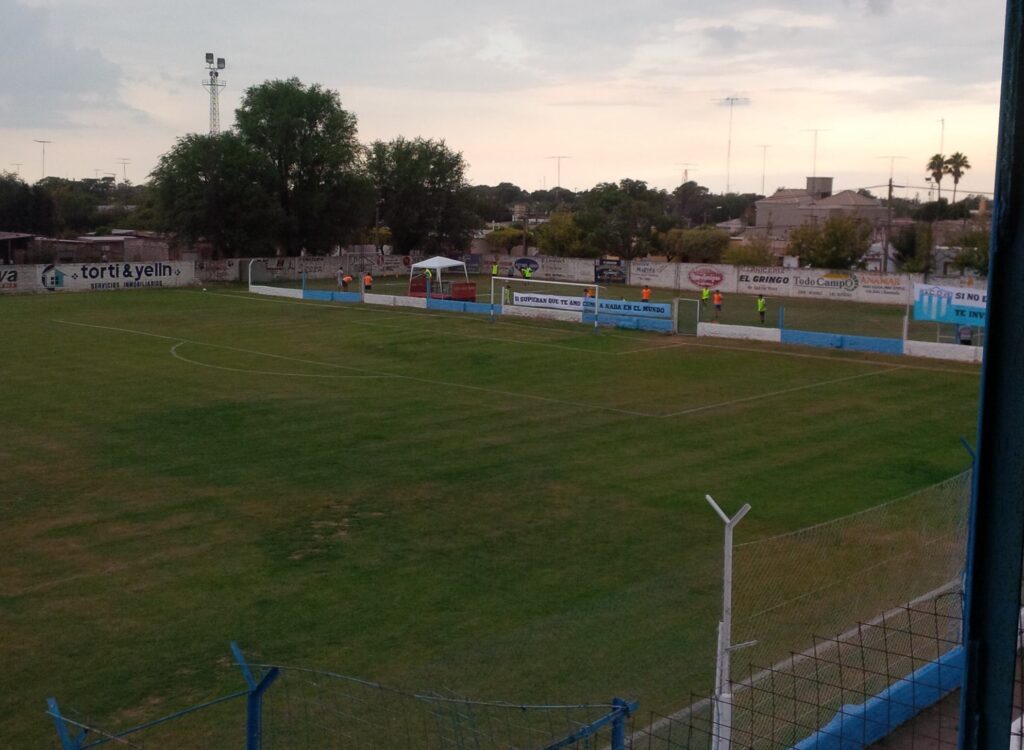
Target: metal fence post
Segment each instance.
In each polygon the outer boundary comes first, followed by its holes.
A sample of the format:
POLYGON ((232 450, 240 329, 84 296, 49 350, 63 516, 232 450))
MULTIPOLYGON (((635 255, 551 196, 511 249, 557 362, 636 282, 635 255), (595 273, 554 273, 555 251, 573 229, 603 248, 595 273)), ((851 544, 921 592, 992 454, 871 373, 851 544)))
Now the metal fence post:
POLYGON ((613 698, 612 704, 618 712, 612 722, 611 739, 611 750, 626 750, 626 720, 639 705, 635 702, 631 703, 621 698, 613 698))
POLYGON ((751 509, 750 505, 746 504, 730 519, 721 509, 710 495, 706 495, 706 499, 725 525, 723 557, 723 595, 722 618, 719 624, 718 652, 716 663, 716 688, 713 736, 713 749, 718 750, 730 750, 732 717, 731 653, 734 648, 731 641, 732 605, 732 592, 733 530, 751 509))
POLYGON ((53 697, 47 698, 48 713, 53 719, 62 750, 79 750, 81 744, 79 740, 71 737, 61 714, 57 700, 53 697))
POLYGON ((249 692, 247 696, 246 743, 246 750, 260 750, 262 743, 262 696, 279 675, 279 670, 276 666, 272 668, 258 681, 254 678, 244 657, 236 642, 232 641, 230 645, 233 654, 241 670, 249 688, 249 692))

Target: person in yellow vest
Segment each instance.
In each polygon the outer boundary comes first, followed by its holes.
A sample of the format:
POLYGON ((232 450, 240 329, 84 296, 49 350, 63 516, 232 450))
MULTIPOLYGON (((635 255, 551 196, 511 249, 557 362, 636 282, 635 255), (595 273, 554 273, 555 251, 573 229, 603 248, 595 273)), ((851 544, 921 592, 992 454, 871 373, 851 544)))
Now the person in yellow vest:
POLYGON ((372 290, 373 282, 373 278, 371 273, 367 270, 363 278, 364 291, 368 291, 372 290))
POLYGON ((767 307, 765 299, 763 293, 758 296, 756 303, 756 308, 759 315, 761 324, 765 324, 766 311, 767 307))
POLYGON ((424 270, 424 274, 423 274, 427 281, 431 281, 433 277, 432 271, 428 268, 427 268, 425 269, 424 270))
POLYGON ((710 300, 710 290, 708 286, 704 285, 701 292, 701 308, 706 309, 710 300))
POLYGON ((524 266, 522 271, 523 275, 523 278, 527 279, 531 279, 533 272, 532 268, 528 266, 524 266))
POLYGON ((500 272, 499 263, 495 260, 491 266, 491 276, 494 277, 498 276, 500 272))
POLYGON ((503 290, 502 294, 503 304, 512 304, 513 300, 513 296, 511 288, 508 284, 505 284, 503 290))
POLYGON ((649 286, 645 284, 642 289, 641 293, 642 301, 646 303, 651 301, 651 290, 649 286))

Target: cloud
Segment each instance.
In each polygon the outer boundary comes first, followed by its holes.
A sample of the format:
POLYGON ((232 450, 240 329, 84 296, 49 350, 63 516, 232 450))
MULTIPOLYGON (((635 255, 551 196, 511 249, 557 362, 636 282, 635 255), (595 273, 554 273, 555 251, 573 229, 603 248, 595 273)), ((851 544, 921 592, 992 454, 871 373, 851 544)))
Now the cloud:
POLYGON ((4 18, 7 33, 0 49, 0 68, 6 72, 0 79, 0 119, 7 128, 22 127, 61 128, 81 123, 76 113, 82 110, 116 109, 123 107, 118 91, 120 80, 119 69, 97 50, 77 47, 69 40, 54 33, 47 10, 27 7, 12 0, 0 0, 0 17, 4 18))

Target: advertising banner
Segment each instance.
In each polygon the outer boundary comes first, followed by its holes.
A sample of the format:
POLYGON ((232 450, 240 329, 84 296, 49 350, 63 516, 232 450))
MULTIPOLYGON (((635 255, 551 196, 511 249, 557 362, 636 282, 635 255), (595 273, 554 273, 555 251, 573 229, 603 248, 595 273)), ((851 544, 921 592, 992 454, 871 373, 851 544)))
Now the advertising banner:
POLYGON ((985 326, 987 319, 987 290, 979 288, 953 287, 914 284, 914 319, 919 320, 973 326, 985 326))
POLYGON ((761 294, 768 296, 792 296, 791 292, 794 269, 787 269, 779 267, 748 267, 744 266, 737 269, 737 293, 754 295, 761 294))
POLYGON ((625 284, 627 281, 627 270, 625 264, 626 262, 620 259, 608 258, 601 258, 594 261, 594 282, 600 284, 625 284))
POLYGON ((195 284, 195 264, 191 261, 158 261, 154 262, 129 262, 18 266, 0 267, 0 292, 49 292, 72 291, 97 291, 186 286, 195 284))
MULTIPOLYGON (((588 312, 592 312, 593 300, 580 296, 579 297, 538 293, 526 293, 514 292, 513 301, 516 306, 548 308, 583 312, 585 307, 588 312)), ((610 300, 600 299, 598 308, 601 313, 649 317, 670 318, 672 314, 672 304, 622 300, 610 300)))
POLYGON ((677 288, 679 264, 647 261, 632 261, 629 265, 629 283, 634 286, 647 285, 655 288, 675 290, 677 288))
POLYGON ((711 290, 718 289, 726 293, 736 292, 738 280, 738 270, 735 266, 706 264, 679 264, 679 282, 678 289, 682 290, 699 291, 706 287, 711 290))
POLYGON ((33 265, 9 266, 0 266, 0 293, 12 294, 43 291, 39 278, 38 267, 33 265))

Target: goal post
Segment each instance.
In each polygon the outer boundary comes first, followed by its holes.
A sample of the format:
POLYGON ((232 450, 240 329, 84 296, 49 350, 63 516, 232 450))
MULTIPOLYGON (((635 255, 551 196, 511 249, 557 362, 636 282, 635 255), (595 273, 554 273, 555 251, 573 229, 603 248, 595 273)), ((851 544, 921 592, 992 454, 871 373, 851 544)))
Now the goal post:
POLYGON ((594 331, 598 329, 598 316, 593 312, 600 309, 600 301, 603 288, 597 284, 592 284, 512 277, 491 276, 490 289, 490 317, 493 322, 498 314, 509 314, 523 317, 562 320, 572 322, 585 322, 589 313, 593 318, 594 331))

